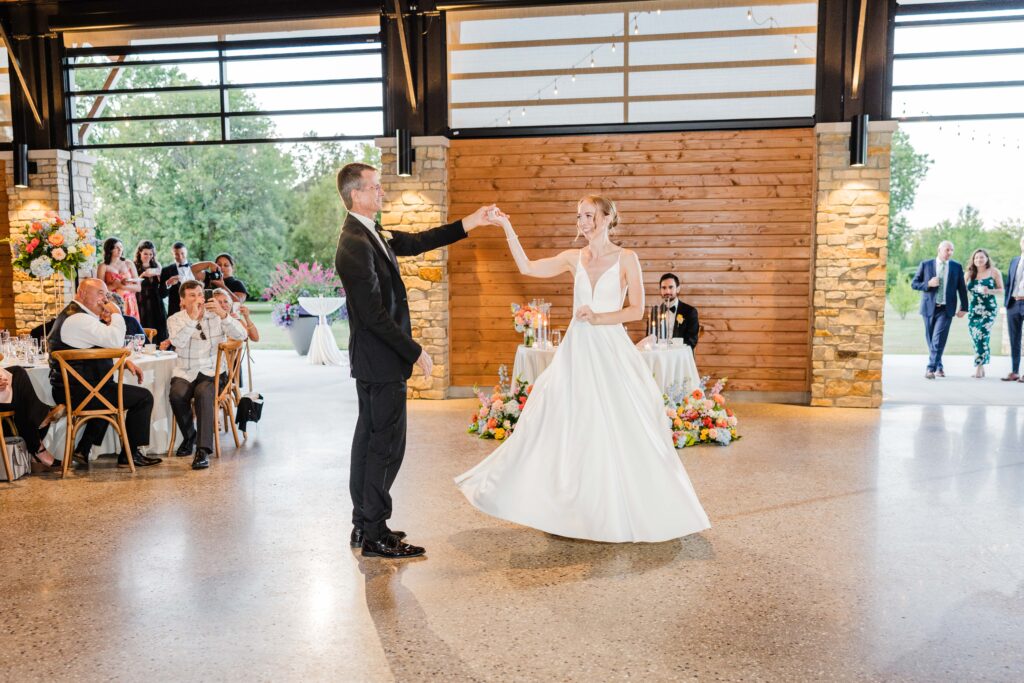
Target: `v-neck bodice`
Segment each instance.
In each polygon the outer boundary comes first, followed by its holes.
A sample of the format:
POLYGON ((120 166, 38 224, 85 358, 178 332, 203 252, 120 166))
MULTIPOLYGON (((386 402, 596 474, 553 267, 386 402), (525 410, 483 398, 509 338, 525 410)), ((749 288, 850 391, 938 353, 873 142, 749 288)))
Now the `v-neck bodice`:
POLYGON ((605 269, 592 284, 590 277, 582 263, 582 258, 578 261, 574 289, 574 310, 586 304, 596 312, 613 312, 621 309, 624 302, 625 293, 620 284, 621 276, 620 258, 611 266, 605 269), (614 278, 609 276, 614 270, 614 278))

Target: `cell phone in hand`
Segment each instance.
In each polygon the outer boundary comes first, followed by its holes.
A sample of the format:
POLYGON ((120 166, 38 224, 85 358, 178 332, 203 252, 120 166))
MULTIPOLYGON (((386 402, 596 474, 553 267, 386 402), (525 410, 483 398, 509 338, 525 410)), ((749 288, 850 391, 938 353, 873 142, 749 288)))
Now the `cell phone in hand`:
POLYGON ((211 289, 205 289, 204 292, 204 299, 207 303, 213 299, 213 290, 211 289))

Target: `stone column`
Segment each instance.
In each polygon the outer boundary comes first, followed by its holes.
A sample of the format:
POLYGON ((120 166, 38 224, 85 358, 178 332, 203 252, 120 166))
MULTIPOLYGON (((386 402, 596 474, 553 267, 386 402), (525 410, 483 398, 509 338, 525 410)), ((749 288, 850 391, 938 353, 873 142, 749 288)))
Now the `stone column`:
MULTIPOLYGON (((13 157, 11 152, 0 153, 0 160, 4 161, 7 210, 0 217, 5 224, 4 228, 11 237, 24 237, 29 221, 56 210, 64 219, 71 216, 68 162, 71 154, 64 150, 34 150, 29 153, 29 160, 37 165, 37 172, 30 174, 28 188, 15 188, 13 180, 13 157)), ((18 333, 24 333, 56 314, 73 296, 73 283, 56 274, 46 281, 40 281, 19 271, 13 270, 14 323, 18 333)), ((74 156, 74 173, 75 211, 81 226, 94 227, 94 189, 92 173, 96 158, 78 152, 74 156)))
MULTIPOLYGON (((438 226, 447 222, 447 170, 449 141, 446 137, 414 137, 412 141, 416 156, 411 177, 399 177, 396 173, 395 138, 378 138, 375 143, 381 150, 381 183, 387 195, 383 209, 381 223, 383 227, 415 232, 438 226)), ((447 247, 417 256, 399 259, 403 280, 408 290, 413 337, 430 355, 434 364, 432 377, 424 377, 417 372, 409 381, 409 396, 413 398, 446 399, 450 382, 450 347, 448 299, 447 247)))
POLYGON ((816 125, 817 153, 815 239, 815 269, 814 273, 811 404, 817 406, 854 407, 880 407, 882 399, 882 368, 889 199, 891 137, 896 128, 896 122, 870 123, 868 159, 864 167, 856 168, 849 165, 850 123, 829 123, 816 125))

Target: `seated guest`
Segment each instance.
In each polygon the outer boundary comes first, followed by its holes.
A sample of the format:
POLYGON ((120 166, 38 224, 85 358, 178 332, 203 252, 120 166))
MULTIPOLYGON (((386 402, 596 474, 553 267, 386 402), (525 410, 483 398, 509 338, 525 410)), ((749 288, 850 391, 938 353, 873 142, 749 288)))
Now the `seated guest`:
POLYGON ((233 301, 243 302, 247 299, 248 293, 245 284, 240 280, 234 277, 234 268, 235 264, 232 256, 227 253, 221 253, 213 259, 218 269, 207 275, 206 287, 211 289, 224 288, 231 293, 233 301))
POLYGON ((43 444, 43 439, 48 430, 49 424, 60 418, 64 411, 63 404, 54 407, 41 402, 25 369, 19 366, 13 366, 6 369, 0 367, 0 411, 13 411, 15 425, 27 448, 35 460, 47 466, 54 466, 55 460, 43 444))
POLYGON ((204 271, 215 268, 215 264, 209 261, 192 264, 188 262, 188 249, 183 242, 178 241, 172 245, 173 262, 161 270, 158 292, 161 298, 168 298, 167 311, 168 317, 180 311, 179 288, 181 283, 194 280, 204 271))
POLYGON ((195 447, 192 469, 203 469, 209 467, 209 456, 212 452, 215 435, 215 412, 214 373, 221 373, 221 382, 226 381, 226 368, 215 368, 218 345, 230 339, 244 340, 247 334, 241 324, 230 315, 230 308, 223 305, 217 296, 205 302, 203 287, 198 280, 183 282, 180 288, 181 310, 168 319, 169 339, 177 351, 176 365, 171 382, 169 399, 183 440, 175 453, 181 457, 189 456, 195 447), (194 426, 192 416, 193 406, 196 418, 194 426))
POLYGON ((231 297, 229 292, 223 288, 213 289, 213 297, 217 299, 222 305, 230 311, 230 315, 241 323, 247 334, 247 339, 258 342, 260 338, 258 329, 255 325, 250 316, 250 310, 244 304, 240 304, 231 297))
POLYGON ((660 280, 660 292, 662 299, 661 309, 669 313, 669 337, 681 339, 694 350, 698 342, 699 324, 697 309, 685 303, 678 298, 679 288, 679 279, 674 273, 665 273, 660 280))
POLYGON ((119 294, 111 292, 109 295, 110 299, 117 307, 124 318, 126 329, 126 336, 133 336, 137 334, 145 334, 144 328, 139 320, 132 316, 128 316, 124 314, 125 308, 125 304, 124 300, 119 294))
MULTIPOLYGON (((122 349, 126 333, 125 319, 114 303, 108 300, 108 291, 104 281, 87 277, 81 281, 74 300, 58 315, 49 336, 49 347, 52 352, 75 349, 122 349)), ((151 458, 142 454, 141 448, 149 444, 153 397, 150 391, 142 387, 125 384, 123 388, 123 403, 127 435, 132 451, 131 456, 136 467, 143 467, 161 463, 161 458, 151 458)), ((92 447, 101 443, 108 424, 99 418, 87 422, 75 451, 75 459, 86 464, 92 447)), ((113 365, 112 359, 86 361, 77 361, 71 364, 85 380, 95 385, 102 379, 113 365)), ((50 355, 50 379, 54 398, 61 398, 65 396, 62 375, 58 361, 50 355)), ((75 406, 84 399, 89 392, 69 374, 71 399, 75 406)), ((112 381, 107 383, 101 393, 107 400, 116 405, 118 389, 116 383, 112 381)), ((141 383, 142 371, 129 360, 125 366, 141 383)), ((122 451, 118 460, 118 466, 128 466, 128 454, 122 451)), ((98 399, 94 399, 87 408, 105 407, 98 399)))

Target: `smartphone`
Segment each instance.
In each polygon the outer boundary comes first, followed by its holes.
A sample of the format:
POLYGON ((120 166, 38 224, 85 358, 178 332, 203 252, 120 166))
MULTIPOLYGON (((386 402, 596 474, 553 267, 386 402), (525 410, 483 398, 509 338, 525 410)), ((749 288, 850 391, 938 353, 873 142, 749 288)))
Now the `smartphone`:
POLYGON ((204 299, 207 303, 213 299, 213 290, 211 289, 205 289, 204 292, 204 299))

